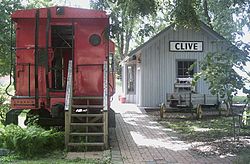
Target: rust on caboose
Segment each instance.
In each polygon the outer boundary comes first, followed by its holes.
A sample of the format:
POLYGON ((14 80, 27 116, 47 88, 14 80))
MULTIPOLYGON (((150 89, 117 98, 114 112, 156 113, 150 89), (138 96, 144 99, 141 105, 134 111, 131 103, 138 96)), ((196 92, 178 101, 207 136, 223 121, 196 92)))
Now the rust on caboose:
MULTIPOLYGON (((16 110, 30 109, 35 113, 47 117, 52 118, 54 113, 60 112, 65 103, 65 93, 67 80, 68 66, 69 61, 72 60, 72 77, 73 97, 99 97, 103 97, 104 72, 103 67, 105 61, 112 64, 114 49, 114 43, 109 40, 109 16, 103 11, 65 7, 57 7, 23 10, 19 10, 13 13, 11 17, 15 25, 16 37, 16 43, 14 48, 16 53, 15 60, 14 78, 15 82, 15 94, 11 100, 11 109, 16 110), (52 112, 54 108, 57 112, 52 112)), ((107 80, 109 84, 109 98, 113 94, 115 89, 114 82, 114 73, 113 68, 111 65, 108 70, 110 76, 107 80)))

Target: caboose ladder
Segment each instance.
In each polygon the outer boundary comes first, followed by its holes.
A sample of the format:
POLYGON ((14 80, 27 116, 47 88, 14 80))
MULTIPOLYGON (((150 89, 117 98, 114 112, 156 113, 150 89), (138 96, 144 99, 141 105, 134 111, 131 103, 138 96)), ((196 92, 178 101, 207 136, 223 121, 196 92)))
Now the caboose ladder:
MULTIPOLYGON (((67 149, 71 151, 89 151, 94 150, 103 149, 107 148, 108 144, 108 93, 107 89, 108 85, 104 83, 104 97, 90 96, 78 97, 72 96, 72 76, 69 72, 73 70, 69 68, 68 74, 67 87, 66 95, 65 116, 65 144, 67 149)), ((107 70, 106 66, 108 65, 104 64, 104 81, 108 80, 107 79, 107 75, 105 70, 107 70)), ((69 67, 72 65, 69 62, 69 67)))

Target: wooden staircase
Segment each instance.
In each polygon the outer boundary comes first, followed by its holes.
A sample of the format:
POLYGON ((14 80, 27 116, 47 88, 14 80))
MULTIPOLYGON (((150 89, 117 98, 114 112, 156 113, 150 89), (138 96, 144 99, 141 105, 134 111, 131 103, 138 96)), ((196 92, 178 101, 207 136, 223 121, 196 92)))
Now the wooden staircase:
POLYGON ((99 97, 93 96, 82 96, 80 97, 72 96, 72 80, 72 74, 70 76, 70 72, 72 73, 72 68, 70 69, 71 64, 69 63, 68 75, 66 96, 65 105, 65 146, 68 151, 90 151, 103 150, 108 148, 108 122, 107 99, 105 96, 106 92, 104 86, 104 96, 99 97))

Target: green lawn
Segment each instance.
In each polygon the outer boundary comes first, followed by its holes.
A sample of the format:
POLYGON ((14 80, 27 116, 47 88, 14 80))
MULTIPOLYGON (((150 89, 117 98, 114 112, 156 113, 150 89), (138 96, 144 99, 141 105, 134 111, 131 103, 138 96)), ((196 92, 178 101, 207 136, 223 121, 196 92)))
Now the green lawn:
POLYGON ((245 96, 234 96, 233 99, 233 103, 234 103, 238 104, 236 103, 241 104, 245 104, 246 102, 244 101, 248 98, 245 96))
POLYGON ((88 164, 95 164, 104 163, 108 163, 108 161, 103 161, 105 160, 99 161, 101 160, 83 159, 79 159, 71 160, 65 159, 65 153, 61 151, 60 151, 45 155, 39 157, 35 157, 32 159, 24 159, 23 157, 12 155, 7 156, 3 157, 0 157, 0 163, 9 163, 14 164, 12 163, 21 164, 73 164, 77 163, 88 164))
POLYGON ((159 113, 157 114, 153 114, 160 124, 167 128, 170 128, 177 132, 182 140, 192 144, 194 146, 193 149, 200 154, 205 156, 210 155, 222 155, 233 154, 237 155, 237 159, 234 163, 241 164, 249 163, 250 159, 250 145, 249 141, 250 133, 250 129, 240 129, 240 141, 234 140, 233 117, 211 116, 204 116, 201 120, 197 120, 189 116, 177 115, 177 117, 173 114, 169 114, 164 119, 159 119, 159 113), (204 152, 198 147, 205 147, 210 146, 214 148, 208 152, 204 152), (201 146, 197 146, 194 144, 198 142, 201 143, 201 146))
MULTIPOLYGON (((215 140, 220 139, 226 136, 228 137, 233 136, 233 118, 231 117, 207 117, 207 118, 200 120, 180 118, 181 119, 164 119, 159 121, 161 124, 168 128, 174 129, 176 131, 182 134, 183 137, 188 140, 195 141, 211 141, 215 140)), ((250 136, 250 129, 241 129, 240 131, 240 135, 243 136, 250 136)))

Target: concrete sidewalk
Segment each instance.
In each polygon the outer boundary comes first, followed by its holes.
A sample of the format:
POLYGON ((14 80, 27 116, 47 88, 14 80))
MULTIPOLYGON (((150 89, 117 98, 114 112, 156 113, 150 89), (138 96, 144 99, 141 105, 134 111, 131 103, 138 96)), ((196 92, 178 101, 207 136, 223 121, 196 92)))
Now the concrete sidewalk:
POLYGON ((175 163, 188 164, 198 163, 196 164, 205 163, 219 163, 217 164, 226 163, 233 163, 234 157, 228 157, 222 158, 214 156, 212 157, 204 157, 195 153, 191 151, 191 145, 180 140, 177 134, 170 129, 165 128, 158 123, 152 120, 146 113, 147 112, 141 110, 133 104, 120 104, 117 99, 113 101, 112 106, 116 113, 116 128, 112 130, 110 135, 111 137, 112 157, 112 161, 114 164, 118 163, 133 164, 146 163, 150 164, 161 163, 175 163))

